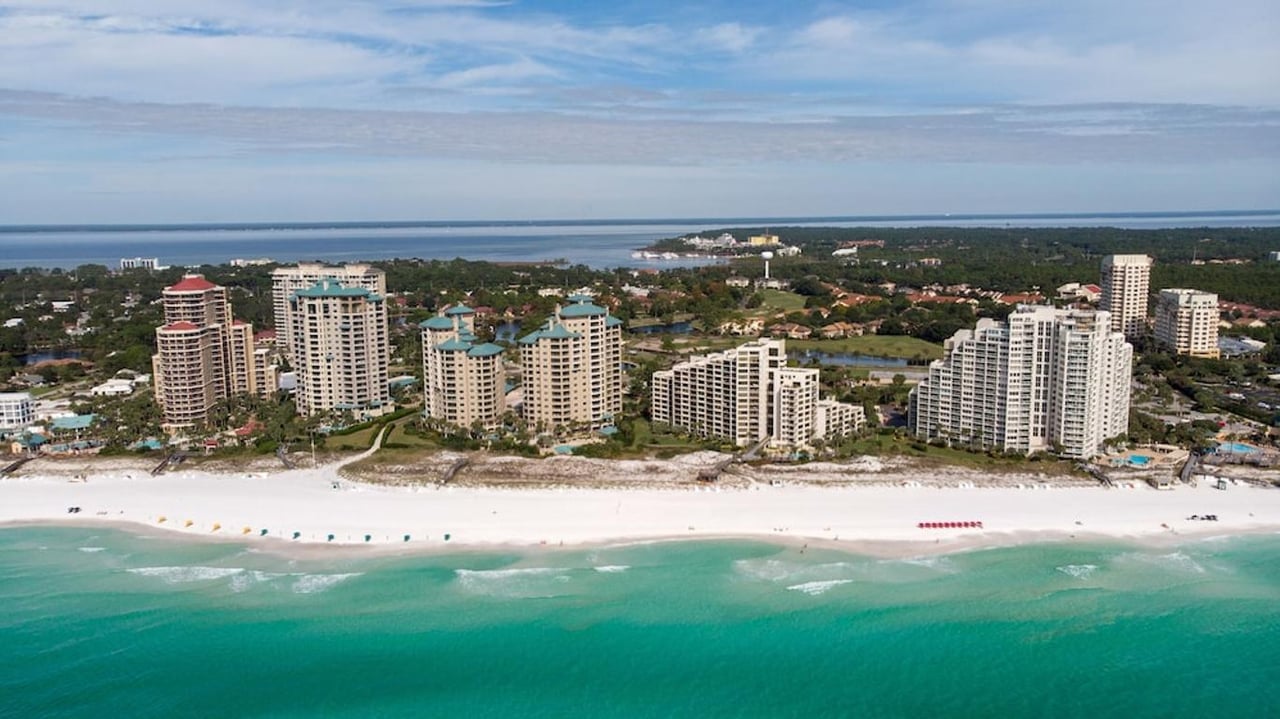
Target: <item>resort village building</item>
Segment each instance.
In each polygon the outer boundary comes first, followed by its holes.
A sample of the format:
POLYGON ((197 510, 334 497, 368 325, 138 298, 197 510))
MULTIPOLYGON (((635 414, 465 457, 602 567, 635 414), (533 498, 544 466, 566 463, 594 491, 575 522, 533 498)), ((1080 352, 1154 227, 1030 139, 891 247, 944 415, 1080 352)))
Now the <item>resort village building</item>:
POLYGON ((156 329, 157 352, 153 357, 153 385, 156 399, 161 409, 165 428, 171 431, 196 425, 207 420, 209 411, 216 403, 234 394, 256 392, 256 385, 253 367, 254 345, 252 326, 245 322, 232 320, 226 289, 207 280, 202 275, 186 275, 177 283, 165 289, 161 294, 166 324, 156 329))
POLYGON ((424 416, 467 428, 478 422, 486 428, 498 425, 505 410, 505 383, 502 359, 503 348, 497 344, 479 342, 474 334, 474 310, 459 304, 420 324, 423 346, 424 416))
POLYGON ((557 308, 555 314, 541 327, 520 340, 523 378, 523 413, 527 422, 542 431, 564 426, 577 426, 595 429, 610 425, 621 409, 622 397, 621 354, 622 350, 621 321, 583 295, 573 295, 567 299, 571 304, 557 308))
MULTIPOLYGON (((332 266, 311 262, 276 269, 272 272, 274 321, 278 339, 288 354, 293 352, 291 323, 292 315, 292 305, 290 301, 296 291, 310 288, 323 279, 336 279, 349 288, 363 288, 378 296, 386 296, 385 272, 366 264, 350 264, 342 266, 332 266)), ((291 360, 297 359, 290 355, 291 360)))
POLYGON ((1109 255, 1102 260, 1102 268, 1100 309, 1110 313, 1111 328, 1123 334, 1129 341, 1145 335, 1149 295, 1150 273, 1153 261, 1148 255, 1130 255, 1109 255))
POLYGON ((1046 306, 1021 305, 1003 322, 984 317, 973 330, 959 330, 945 344, 945 357, 931 363, 926 377, 910 394, 909 425, 916 437, 975 447, 1023 453, 1055 449, 1067 457, 1086 458, 1098 453, 1107 440, 1127 432, 1130 392, 1132 348, 1120 333, 1112 330, 1108 312, 1084 310, 1061 310, 1046 306))
POLYGON ((1217 295, 1192 289, 1162 289, 1157 297, 1155 309, 1155 338, 1158 344, 1179 355, 1206 358, 1218 358, 1220 354, 1218 346, 1218 325, 1219 315, 1217 295))
POLYGON ((296 400, 299 412, 310 415, 328 411, 351 412, 357 420, 377 416, 392 409, 388 383, 389 344, 385 298, 363 287, 349 287, 330 277, 315 282, 311 287, 294 292, 290 302, 292 352, 297 379, 296 400))
POLYGON ((725 351, 695 357, 653 374, 651 412, 652 419, 699 436, 723 438, 744 447, 766 438, 773 444, 790 447, 805 446, 815 439, 831 439, 849 435, 865 423, 862 407, 819 399, 818 369, 786 367, 785 340, 762 338, 725 351))

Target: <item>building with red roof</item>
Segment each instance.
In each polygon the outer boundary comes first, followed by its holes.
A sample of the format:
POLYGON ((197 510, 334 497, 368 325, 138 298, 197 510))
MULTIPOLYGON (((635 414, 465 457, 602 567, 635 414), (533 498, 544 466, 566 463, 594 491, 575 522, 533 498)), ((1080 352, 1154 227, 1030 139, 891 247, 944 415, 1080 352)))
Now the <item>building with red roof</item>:
POLYGON ((157 352, 153 357, 153 389, 164 418, 164 426, 172 432, 207 422, 210 409, 219 401, 235 394, 258 391, 254 369, 254 338, 252 324, 232 318, 226 289, 196 274, 189 274, 162 292, 165 323, 156 329, 157 352))

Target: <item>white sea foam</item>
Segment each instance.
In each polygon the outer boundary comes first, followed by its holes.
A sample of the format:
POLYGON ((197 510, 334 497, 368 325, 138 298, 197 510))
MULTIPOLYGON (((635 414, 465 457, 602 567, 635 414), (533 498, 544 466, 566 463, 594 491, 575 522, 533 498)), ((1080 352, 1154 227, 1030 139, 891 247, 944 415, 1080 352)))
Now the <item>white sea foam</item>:
POLYGON ((165 566, 163 567, 145 567, 128 569, 128 573, 158 578, 169 584, 174 584, 207 581, 229 577, 247 571, 243 568, 227 567, 189 566, 165 566))
POLYGON ((293 592, 299 594, 308 594, 324 592, 341 583, 351 578, 361 576, 362 572, 354 573, 328 574, 305 574, 298 576, 291 586, 293 592))
POLYGON ((852 580, 824 580, 816 582, 804 582, 797 585, 792 585, 786 589, 793 591, 803 591, 806 595, 813 596, 817 596, 830 589, 852 582, 852 580))
POLYGON ((1119 559, 1128 559, 1159 567, 1186 573, 1202 574, 1206 572, 1206 568, 1189 555, 1181 551, 1157 555, 1137 552, 1133 552, 1120 555, 1119 559))
POLYGON ((619 573, 624 572, 631 567, 628 565, 604 565, 593 567, 594 571, 602 573, 619 573))
POLYGON ((1068 565, 1055 567, 1057 571, 1077 579, 1085 579, 1089 577, 1098 569, 1098 565, 1086 564, 1079 565, 1068 565))
POLYGON ((459 569, 455 570, 459 585, 469 592, 490 596, 509 598, 543 598, 556 596, 558 592, 554 590, 554 585, 566 583, 570 581, 566 568, 548 567, 522 567, 487 570, 477 570, 459 569))
POLYGON ((890 564, 895 563, 911 565, 925 568, 946 573, 953 573, 957 571, 955 564, 951 559, 945 556, 937 555, 939 556, 929 556, 911 557, 898 559, 880 560, 884 563, 890 564))
POLYGON ((843 562, 812 564, 775 559, 746 559, 734 561, 734 569, 740 574, 752 579, 778 583, 788 582, 827 581, 835 579, 847 579, 848 575, 864 570, 859 565, 843 562))
POLYGON ((507 578, 525 576, 553 575, 565 571, 561 568, 549 567, 533 567, 529 568, 509 568, 490 570, 479 570, 457 569, 455 573, 459 579, 499 580, 507 578))
POLYGON ((832 579, 834 580, 811 581, 785 587, 789 590, 802 592, 811 596, 816 596, 824 593, 834 587, 850 583, 854 580, 851 579, 832 579))
POLYGON ((87 546, 85 547, 77 547, 78 551, 88 553, 95 553, 105 551, 106 547, 87 546))
POLYGON ((267 572, 256 570, 247 570, 231 577, 230 584, 230 588, 236 592, 243 592, 258 584, 269 582, 283 577, 296 576, 302 576, 295 573, 279 573, 267 572))

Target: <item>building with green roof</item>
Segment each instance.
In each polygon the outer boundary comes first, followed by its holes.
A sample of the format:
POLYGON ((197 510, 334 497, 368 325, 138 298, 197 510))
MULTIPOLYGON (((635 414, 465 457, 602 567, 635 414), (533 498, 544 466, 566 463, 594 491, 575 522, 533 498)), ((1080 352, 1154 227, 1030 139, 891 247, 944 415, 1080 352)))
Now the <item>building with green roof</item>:
POLYGON ((621 354, 622 349, 621 322, 587 296, 575 295, 539 328, 520 339, 523 377, 523 411, 525 419, 544 431, 559 427, 576 427, 596 429, 611 425, 621 409, 622 391, 621 354))
POLYGON ((333 277, 324 277, 305 288, 295 291, 289 300, 291 321, 292 355, 298 384, 295 396, 300 412, 310 415, 331 411, 350 412, 360 419, 375 417, 394 410, 389 391, 388 372, 390 349, 386 302, 384 296, 365 287, 347 285, 333 277))
POLYGON ((462 427, 469 427, 478 422, 488 428, 498 426, 506 409, 503 355, 505 348, 496 344, 478 341, 474 325, 475 311, 460 303, 445 310, 442 314, 420 323, 423 348, 424 416, 444 421, 462 427))

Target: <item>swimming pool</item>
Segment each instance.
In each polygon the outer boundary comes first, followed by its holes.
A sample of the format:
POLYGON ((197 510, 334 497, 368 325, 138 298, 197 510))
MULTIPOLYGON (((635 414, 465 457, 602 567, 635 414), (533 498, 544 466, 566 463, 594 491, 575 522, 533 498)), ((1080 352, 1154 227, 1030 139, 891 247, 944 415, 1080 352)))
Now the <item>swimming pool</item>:
POLYGON ((1219 444, 1216 451, 1222 453, 1248 454, 1260 451, 1259 448, 1250 445, 1237 442, 1225 442, 1219 444))
POLYGON ((1129 465, 1141 467, 1147 466, 1151 461, 1151 456, 1131 454, 1128 458, 1129 465))

